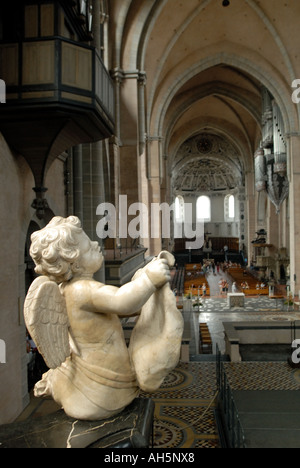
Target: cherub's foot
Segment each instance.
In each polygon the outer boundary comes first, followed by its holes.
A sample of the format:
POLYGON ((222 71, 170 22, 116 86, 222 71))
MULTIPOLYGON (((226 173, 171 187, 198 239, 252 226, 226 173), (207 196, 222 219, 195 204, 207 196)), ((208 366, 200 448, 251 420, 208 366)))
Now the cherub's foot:
POLYGON ((50 381, 51 373, 54 371, 50 370, 48 372, 43 375, 42 380, 36 383, 36 384, 34 388, 34 395, 37 397, 52 396, 50 381))

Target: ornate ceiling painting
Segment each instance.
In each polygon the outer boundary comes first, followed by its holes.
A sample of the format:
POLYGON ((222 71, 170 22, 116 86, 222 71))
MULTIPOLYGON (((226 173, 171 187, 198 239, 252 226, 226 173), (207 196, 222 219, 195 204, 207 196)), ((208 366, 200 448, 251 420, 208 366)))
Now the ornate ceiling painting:
POLYGON ((243 184, 243 166, 239 154, 232 144, 226 139, 216 135, 210 134, 200 134, 185 141, 179 150, 174 161, 173 174, 173 186, 176 193, 191 192, 198 193, 222 191, 230 191, 243 184))

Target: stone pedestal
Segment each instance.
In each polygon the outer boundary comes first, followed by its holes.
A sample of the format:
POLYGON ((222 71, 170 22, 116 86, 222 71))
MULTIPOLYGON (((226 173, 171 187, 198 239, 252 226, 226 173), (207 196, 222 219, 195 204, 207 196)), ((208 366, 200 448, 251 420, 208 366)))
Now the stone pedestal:
POLYGON ((137 398, 124 410, 119 414, 108 419, 97 421, 87 421, 77 420, 69 417, 61 410, 52 414, 42 417, 0 426, 0 448, 147 448, 151 446, 151 439, 153 428, 154 404, 151 399, 147 399, 137 398))

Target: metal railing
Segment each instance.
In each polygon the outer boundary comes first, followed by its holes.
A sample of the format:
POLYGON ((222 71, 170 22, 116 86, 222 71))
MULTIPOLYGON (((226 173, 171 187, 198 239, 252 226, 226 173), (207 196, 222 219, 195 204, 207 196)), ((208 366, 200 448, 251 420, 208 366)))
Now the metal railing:
POLYGON ((216 346, 216 366, 217 386, 219 394, 219 404, 226 436, 227 443, 230 448, 246 448, 246 443, 245 434, 240 419, 238 410, 234 398, 232 390, 229 383, 224 364, 221 359, 221 353, 217 344, 216 346))

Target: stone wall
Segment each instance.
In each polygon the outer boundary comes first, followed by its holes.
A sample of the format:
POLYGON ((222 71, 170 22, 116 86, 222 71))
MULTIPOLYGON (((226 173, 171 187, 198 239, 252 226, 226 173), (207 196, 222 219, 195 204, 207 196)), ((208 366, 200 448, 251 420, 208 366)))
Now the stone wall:
MULTIPOLYGON (((23 307, 25 295, 25 246, 29 225, 32 220, 42 228, 44 224, 37 219, 31 205, 35 195, 32 189, 34 181, 31 171, 23 157, 12 153, 0 133, 0 184, 1 188, 0 225, 1 264, 2 268, 0 279, 0 339, 4 341, 6 354, 5 361, 0 363, 0 424, 13 421, 29 402, 27 383, 26 331, 23 316, 23 307)), ((57 159, 50 168, 46 182, 48 189, 49 215, 54 214, 64 215, 65 211, 63 161, 57 159)))

